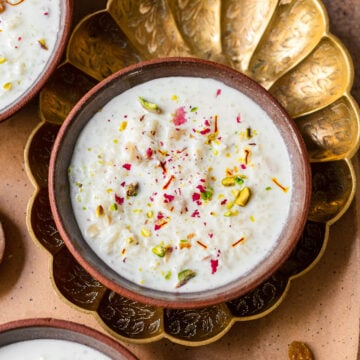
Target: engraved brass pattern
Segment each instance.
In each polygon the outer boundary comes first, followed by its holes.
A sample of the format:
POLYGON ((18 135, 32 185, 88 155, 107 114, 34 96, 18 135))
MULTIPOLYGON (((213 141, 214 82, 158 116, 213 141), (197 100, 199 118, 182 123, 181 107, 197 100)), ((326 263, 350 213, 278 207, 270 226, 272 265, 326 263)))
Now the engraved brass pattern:
POLYGON ((315 0, 301 0, 299 1, 294 1, 288 4, 279 6, 276 11, 270 24, 251 60, 249 70, 249 75, 266 88, 269 88, 272 83, 296 64, 318 44, 325 30, 325 21, 322 10, 315 0))
POLYGON ((161 309, 152 306, 139 303, 123 297, 113 292, 108 291, 98 309, 98 313, 103 322, 109 326, 109 328, 127 338, 134 339, 152 338, 155 337, 163 332, 163 326, 162 313, 161 309))
POLYGON ((350 93, 353 79, 353 67, 348 54, 342 43, 329 33, 327 15, 320 0, 108 0, 107 8, 83 19, 75 28, 67 48, 66 59, 40 93, 40 111, 42 122, 34 131, 28 142, 25 154, 27 172, 36 189, 29 203, 28 228, 34 239, 49 252, 53 260, 52 277, 58 293, 78 308, 93 312, 106 330, 121 340, 142 343, 146 343, 166 338, 176 343, 194 346, 210 343, 224 335, 235 322, 247 321, 265 316, 280 305, 293 279, 315 266, 326 248, 330 226, 343 215, 350 205, 355 193, 355 177, 351 159, 358 149, 360 140, 360 111, 350 93), (51 215, 47 190, 48 165, 51 148, 61 124, 76 102, 101 79, 128 65, 146 59, 165 56, 190 56, 203 58, 227 64, 251 77, 270 91, 293 117, 305 141, 311 164, 313 177, 313 192, 308 220, 300 240, 290 257, 276 273, 250 293, 226 303, 202 309, 190 310, 157 308, 132 301, 110 291, 86 272, 70 254, 59 235, 51 215))

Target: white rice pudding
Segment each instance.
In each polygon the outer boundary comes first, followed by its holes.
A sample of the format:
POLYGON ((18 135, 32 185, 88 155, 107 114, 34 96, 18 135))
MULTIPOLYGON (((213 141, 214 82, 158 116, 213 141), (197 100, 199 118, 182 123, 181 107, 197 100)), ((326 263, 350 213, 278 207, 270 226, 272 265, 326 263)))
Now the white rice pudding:
POLYGON ((0 347, 0 359, 23 360, 23 359, 32 360, 110 360, 110 358, 102 353, 94 349, 82 344, 65 340, 45 339, 36 339, 23 341, 0 347))
POLYGON ((3 4, 4 11, 0 13, 0 112, 5 109, 20 98, 25 92, 29 90, 44 70, 52 54, 56 43, 60 25, 60 0, 17 0, 12 0, 11 3, 17 5, 3 4))
POLYGON ((91 119, 82 131, 75 148, 69 170, 72 203, 77 221, 84 237, 94 251, 110 266, 127 279, 150 288, 175 292, 191 292, 217 287, 248 273, 267 256, 275 245, 288 216, 293 182, 289 155, 279 131, 265 112, 247 96, 215 80, 189 77, 170 77, 153 80, 135 87, 114 98, 91 119))

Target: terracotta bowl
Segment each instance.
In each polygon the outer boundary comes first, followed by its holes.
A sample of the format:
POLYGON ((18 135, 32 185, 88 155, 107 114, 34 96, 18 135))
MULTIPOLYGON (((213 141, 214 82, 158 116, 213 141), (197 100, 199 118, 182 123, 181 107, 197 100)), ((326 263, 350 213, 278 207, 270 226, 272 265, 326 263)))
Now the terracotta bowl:
MULTIPOLYGON (((134 360, 138 359, 119 343, 107 336, 95 330, 83 325, 68 321, 48 318, 40 318, 36 319, 28 319, 15 321, 0 325, 0 348, 20 342, 24 341, 40 339, 63 340, 72 342, 86 346, 106 356, 111 359, 118 360, 134 360)), ((25 353, 23 358, 26 358, 25 353)))
POLYGON ((251 79, 228 67, 204 60, 188 58, 168 58, 148 61, 126 68, 102 81, 79 101, 62 126, 55 142, 51 156, 49 174, 49 191, 51 208, 56 225, 66 245, 77 260, 92 276, 117 293, 140 302, 171 308, 192 308, 206 306, 230 300, 245 294, 267 279, 280 267, 289 256, 302 233, 306 221, 310 201, 311 185, 311 177, 307 154, 301 137, 291 118, 271 95, 251 79), (120 275, 98 257, 83 238, 74 215, 69 193, 68 171, 75 144, 83 128, 92 116, 117 95, 136 85, 158 78, 170 76, 189 76, 215 79, 239 91, 257 103, 269 116, 278 129, 285 142, 292 162, 291 170, 294 181, 290 209, 286 223, 275 246, 269 255, 249 273, 225 285, 209 290, 178 293, 156 290, 133 283, 120 275))
MULTIPOLYGON (((0 122, 8 118, 19 110, 31 100, 41 89, 56 68, 60 61, 68 39, 70 32, 72 16, 73 0, 60 1, 60 16, 59 27, 55 44, 52 51, 48 50, 48 60, 43 66, 41 73, 37 77, 28 87, 11 102, 4 105, 5 106, 0 105, 0 122)), ((36 51, 41 50, 40 46, 34 46, 32 50, 36 51)), ((6 13, 6 9, 12 5, 5 4, 4 16, 6 13)), ((6 31, 4 31, 2 36, 6 36, 6 31)), ((46 43, 40 45, 46 48, 46 43)), ((0 52, 0 58, 5 55, 0 52)), ((26 41, 26 33, 25 37, 22 41, 26 41)), ((21 66, 20 64, 16 64, 14 65, 21 66)), ((17 6, 21 7, 21 3, 17 6)), ((47 7, 45 3, 43 7, 47 7)), ((2 83, 0 86, 5 86, 2 83)), ((15 8, 16 6, 11 6, 15 8)))

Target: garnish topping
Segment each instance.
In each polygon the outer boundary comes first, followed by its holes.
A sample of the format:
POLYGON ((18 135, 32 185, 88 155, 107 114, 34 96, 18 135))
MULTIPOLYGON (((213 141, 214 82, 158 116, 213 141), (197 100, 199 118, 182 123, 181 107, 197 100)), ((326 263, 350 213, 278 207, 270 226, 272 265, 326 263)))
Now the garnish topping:
POLYGON ((200 195, 201 199, 206 201, 207 200, 211 200, 213 195, 213 189, 211 187, 207 187, 209 188, 203 189, 204 190, 200 191, 200 195))
POLYGON ((205 249, 209 248, 208 247, 207 245, 202 242, 198 240, 196 241, 198 245, 199 245, 205 249))
POLYGON ((272 178, 273 183, 279 187, 282 191, 286 193, 286 191, 287 193, 289 189, 290 188, 286 187, 280 183, 277 179, 278 178, 273 177, 275 178, 272 178))
POLYGON ((245 240, 245 237, 241 237, 240 239, 235 242, 230 246, 235 247, 245 240))
POLYGON ((152 252, 159 257, 164 257, 166 253, 166 247, 165 247, 162 245, 156 245, 156 246, 152 248, 152 252))
POLYGON ((127 196, 137 196, 138 192, 139 184, 137 183, 132 183, 127 186, 126 192, 127 196))
POLYGON ((115 201, 118 205, 122 205, 123 204, 125 199, 123 198, 125 197, 121 197, 116 194, 114 196, 115 201))
POLYGON ((196 276, 196 272, 190 269, 186 269, 178 273, 178 278, 179 282, 177 283, 176 288, 181 288, 179 287, 183 286, 190 280, 196 276))
POLYGON ((163 187, 163 190, 166 190, 174 179, 175 179, 175 176, 173 175, 171 175, 169 179, 163 187))
POLYGON ((242 207, 246 206, 251 196, 251 192, 250 188, 246 187, 244 187, 239 193, 235 201, 236 204, 242 207))
POLYGON ((45 39, 42 39, 38 40, 38 42, 40 45, 42 49, 47 50, 48 50, 48 47, 46 43, 45 39))
POLYGON ((210 262, 211 270, 211 274, 212 274, 216 273, 218 266, 219 262, 218 259, 211 259, 210 262))
POLYGON ((234 186, 236 184, 235 177, 236 176, 228 176, 224 178, 223 178, 221 182, 223 186, 229 187, 230 186, 234 186))
POLYGON ((173 121, 174 125, 178 126, 182 125, 187 122, 186 113, 184 107, 181 107, 177 108, 173 117, 173 121))
POLYGON ((148 111, 151 112, 155 113, 160 114, 162 111, 158 105, 154 103, 150 102, 149 101, 144 99, 143 97, 139 96, 139 101, 142 107, 148 111))
POLYGON ((131 170, 131 166, 133 166, 129 163, 125 163, 127 164, 123 164, 122 167, 127 170, 130 171, 131 170))
POLYGON ((105 213, 103 208, 102 205, 98 205, 95 212, 97 217, 100 217, 104 215, 105 213))

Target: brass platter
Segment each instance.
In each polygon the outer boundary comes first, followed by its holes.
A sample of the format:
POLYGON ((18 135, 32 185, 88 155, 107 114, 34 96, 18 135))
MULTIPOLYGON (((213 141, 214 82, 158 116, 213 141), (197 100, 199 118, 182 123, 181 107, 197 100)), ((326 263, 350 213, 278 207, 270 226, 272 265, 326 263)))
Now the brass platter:
POLYGON ((325 250, 331 225, 345 213, 354 197, 356 181, 351 159, 359 148, 360 138, 359 132, 360 116, 359 108, 350 93, 353 81, 353 65, 347 51, 339 40, 330 34, 327 13, 320 0, 163 0, 109 0, 106 9, 87 16, 75 28, 68 44, 65 62, 59 67, 40 94, 40 113, 42 120, 29 139, 25 152, 27 171, 36 189, 29 203, 27 224, 32 237, 51 254, 53 283, 59 294, 79 309, 92 312, 107 331, 117 338, 128 342, 147 343, 167 338, 173 342, 192 346, 203 345, 219 339, 237 322, 257 319, 273 311, 283 301, 292 280, 312 268, 318 261, 325 250), (48 163, 52 146, 61 124, 73 106, 85 92, 105 77, 126 66, 146 59, 166 56, 190 56, 204 58, 224 63, 248 75, 270 91, 290 113, 302 133, 310 157, 313 180, 313 192, 310 212, 306 226, 298 245, 286 263, 272 276, 252 292, 230 302, 197 310, 173 310, 140 304, 112 292, 84 271, 68 251, 58 233, 51 215, 47 189, 48 163))

